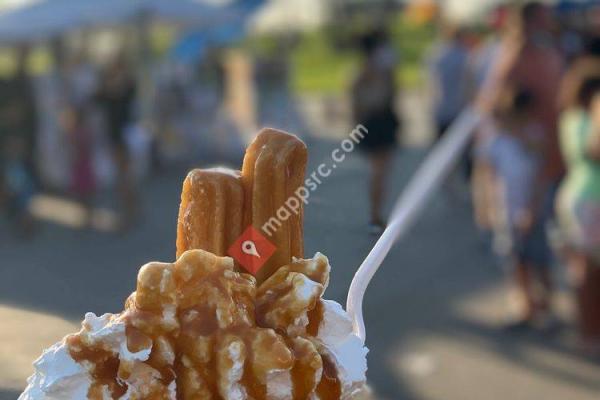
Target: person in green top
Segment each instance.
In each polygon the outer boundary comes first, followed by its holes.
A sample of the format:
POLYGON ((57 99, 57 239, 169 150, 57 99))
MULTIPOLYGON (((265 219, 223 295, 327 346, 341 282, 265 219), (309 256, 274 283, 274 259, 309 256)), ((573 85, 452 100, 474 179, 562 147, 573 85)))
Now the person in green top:
POLYGON ((592 64, 582 67, 572 75, 572 81, 574 100, 562 113, 560 127, 560 144, 567 166, 567 174, 560 187, 556 205, 560 227, 567 247, 566 258, 567 264, 576 288, 576 297, 579 316, 579 326, 583 343, 587 351, 600 355, 600 67, 600 59, 596 67, 590 68, 592 64))

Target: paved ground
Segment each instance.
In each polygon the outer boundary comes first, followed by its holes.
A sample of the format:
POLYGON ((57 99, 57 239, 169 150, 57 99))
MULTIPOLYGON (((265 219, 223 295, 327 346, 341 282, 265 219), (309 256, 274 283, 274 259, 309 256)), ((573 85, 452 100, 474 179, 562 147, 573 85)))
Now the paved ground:
MULTIPOLYGON (((600 392, 600 367, 581 357, 571 343, 572 332, 567 329, 551 337, 538 335, 510 336, 499 330, 506 306, 502 274, 471 222, 468 205, 440 193, 431 204, 415 230, 394 249, 373 282, 366 297, 368 344, 371 349, 369 378, 383 399, 456 400, 495 400, 501 398, 516 400, 597 400, 600 392)), ((98 313, 119 311, 125 298, 134 288, 136 270, 149 260, 172 260, 174 255, 175 222, 180 186, 185 171, 179 170, 155 177, 145 185, 145 218, 140 226, 128 234, 117 235, 69 229, 55 224, 44 224, 38 235, 30 242, 19 242, 9 236, 5 229, 0 229, 0 253, 3 259, 0 269, 0 400, 14 400, 31 372, 30 362, 39 355, 42 349, 76 328, 84 312, 91 311, 98 313)), ((326 296, 343 302, 353 273, 374 242, 366 233, 365 165, 360 157, 352 156, 344 162, 314 195, 306 213, 306 249, 309 254, 318 250, 328 255, 334 268, 331 286, 326 296)), ((391 195, 397 194, 418 163, 423 152, 406 150, 398 154, 393 170, 391 195)), ((309 143, 312 166, 328 159, 328 152, 336 143, 313 138, 309 143)), ((560 295, 560 310, 568 310, 568 299, 560 295)))

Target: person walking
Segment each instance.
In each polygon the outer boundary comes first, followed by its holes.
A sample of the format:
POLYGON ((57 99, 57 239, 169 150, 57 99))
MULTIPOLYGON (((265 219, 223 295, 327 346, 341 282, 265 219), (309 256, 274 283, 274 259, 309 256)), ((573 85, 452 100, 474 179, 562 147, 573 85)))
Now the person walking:
POLYGON ((522 301, 522 305, 519 317, 508 326, 512 329, 526 328, 539 323, 538 319, 547 308, 546 298, 537 294, 537 286, 545 286, 543 278, 547 261, 544 247, 545 239, 543 226, 535 223, 534 216, 542 206, 535 184, 541 165, 543 132, 539 122, 532 116, 536 101, 528 90, 518 89, 505 89, 505 98, 499 103, 494 113, 496 130, 485 146, 480 147, 479 161, 488 163, 494 179, 497 205, 494 228, 497 243, 504 244, 497 247, 510 262, 513 280, 522 301))
MULTIPOLYGON (((497 56, 497 61, 481 91, 477 100, 477 106, 485 114, 490 115, 497 106, 504 88, 516 87, 528 91, 535 100, 530 116, 540 124, 542 135, 541 165, 538 175, 533 183, 536 187, 533 192, 539 193, 541 206, 535 210, 531 223, 534 230, 540 229, 545 232, 547 225, 554 216, 554 201, 558 186, 564 174, 564 165, 559 146, 558 133, 558 98, 560 82, 563 74, 563 60, 556 46, 552 33, 554 22, 550 9, 544 3, 532 2, 520 7, 508 26, 497 56)), ((550 268, 553 261, 553 254, 546 234, 538 236, 537 249, 538 260, 546 259, 537 271, 542 290, 536 309, 537 317, 550 316, 551 298, 553 287, 550 268)))
POLYGON ((96 99, 103 113, 107 129, 114 162, 117 170, 117 188, 122 205, 121 226, 126 228, 134 222, 138 215, 139 210, 138 197, 131 166, 131 156, 127 145, 126 134, 127 129, 133 121, 134 104, 136 96, 136 81, 130 70, 124 55, 120 53, 106 69, 102 76, 96 99))
MULTIPOLYGON (((436 140, 440 140, 446 131, 467 105, 470 89, 472 84, 470 52, 466 31, 460 28, 448 24, 443 28, 441 40, 433 48, 429 62, 429 68, 436 135, 436 140)), ((451 199, 457 200, 461 198, 462 188, 460 176, 451 173, 444 186, 451 199)), ((471 176, 471 152, 467 151, 461 163, 461 168, 467 181, 471 176)))
POLYGON ((469 83, 469 69, 470 55, 464 31, 456 27, 446 26, 443 31, 441 41, 433 48, 429 62, 429 70, 432 86, 434 109, 434 116, 437 138, 440 138, 468 103, 469 83))
POLYGON ((584 57, 575 63, 566 75, 563 88, 564 111, 561 116, 560 132, 561 136, 561 147, 567 163, 567 175, 560 187, 556 205, 562 235, 566 246, 565 257, 570 276, 575 289, 580 333, 583 346, 588 354, 600 355, 600 57, 584 57))
POLYGON ((396 85, 394 77, 395 57, 387 39, 387 35, 382 31, 372 31, 363 36, 360 42, 364 58, 362 66, 352 86, 351 91, 352 110, 355 124, 361 124, 367 128, 368 132, 358 145, 369 161, 370 167, 370 181, 369 185, 370 203, 370 220, 369 229, 372 234, 381 234, 386 224, 382 214, 386 178, 389 171, 397 140, 397 132, 400 122, 395 110, 396 90, 396 85))
POLYGON ((91 226, 93 214, 93 202, 96 189, 96 182, 93 165, 93 140, 91 132, 86 122, 87 110, 80 106, 72 106, 63 112, 63 127, 69 139, 72 154, 71 161, 71 189, 76 199, 81 205, 85 211, 85 226, 91 226))

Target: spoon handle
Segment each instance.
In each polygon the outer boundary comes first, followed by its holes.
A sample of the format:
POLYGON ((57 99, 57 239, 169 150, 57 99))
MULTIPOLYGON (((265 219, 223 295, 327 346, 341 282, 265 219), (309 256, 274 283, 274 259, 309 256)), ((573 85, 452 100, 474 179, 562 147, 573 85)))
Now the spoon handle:
POLYGON ((347 310, 353 321, 354 333, 365 342, 366 335, 363 317, 362 305, 365 292, 371 280, 379 268, 395 242, 409 230, 426 206, 429 199, 449 173, 468 143, 476 127, 481 119, 480 113, 471 108, 467 108, 459 116, 440 140, 429 153, 409 182, 395 204, 387 227, 357 271, 350 286, 347 301, 347 310))

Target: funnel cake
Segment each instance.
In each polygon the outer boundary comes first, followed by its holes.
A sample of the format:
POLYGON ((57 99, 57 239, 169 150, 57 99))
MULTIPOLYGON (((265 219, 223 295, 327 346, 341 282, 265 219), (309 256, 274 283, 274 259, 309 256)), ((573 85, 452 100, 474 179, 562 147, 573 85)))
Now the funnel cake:
POLYGON ((100 317, 88 312, 79 333, 69 336, 46 352, 36 364, 37 373, 29 380, 30 386, 20 399, 52 399, 49 393, 65 387, 77 388, 82 397, 64 397, 96 400, 113 399, 274 399, 357 399, 363 389, 365 365, 353 366, 343 365, 343 358, 351 355, 364 362, 365 350, 357 337, 349 334, 350 322, 334 303, 321 299, 329 279, 330 266, 326 257, 320 254, 309 260, 298 259, 283 268, 258 287, 253 276, 235 271, 232 258, 218 256, 202 250, 186 251, 174 264, 153 262, 142 267, 138 275, 137 290, 126 300, 125 311, 118 315, 106 314, 100 317), (72 360, 66 374, 47 379, 54 372, 46 369, 49 354, 56 359, 58 354, 72 360))
POLYGON ((223 255, 247 222, 256 226, 274 210, 281 199, 302 182, 306 159, 306 149, 296 137, 267 129, 260 134, 246 155, 243 174, 225 170, 195 170, 190 173, 184 183, 178 226, 177 258, 174 263, 151 262, 140 268, 136 290, 126 301, 124 311, 119 314, 86 314, 80 332, 69 336, 46 351, 35 363, 36 370, 20 400, 88 399, 95 400, 361 400, 369 398, 365 380, 367 350, 360 339, 353 333, 351 320, 339 304, 322 298, 329 282, 330 266, 326 257, 318 252, 312 259, 302 259, 302 211, 295 220, 289 220, 275 240, 280 254, 255 276, 238 270, 233 259, 223 255), (276 181, 263 180, 265 175, 276 181))

